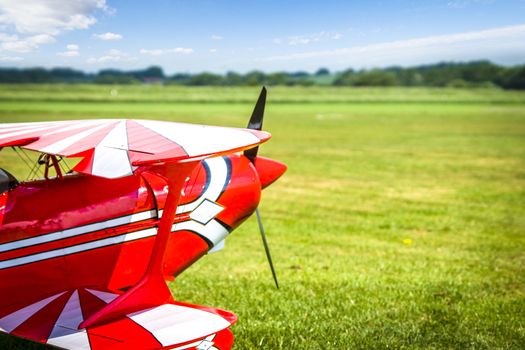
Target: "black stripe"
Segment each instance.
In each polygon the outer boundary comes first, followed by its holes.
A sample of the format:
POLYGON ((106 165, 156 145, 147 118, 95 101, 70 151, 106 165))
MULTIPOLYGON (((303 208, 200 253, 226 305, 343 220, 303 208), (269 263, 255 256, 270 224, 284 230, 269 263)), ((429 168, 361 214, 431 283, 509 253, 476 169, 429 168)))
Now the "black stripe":
POLYGON ((227 172, 226 179, 220 194, 219 195, 215 201, 218 202, 218 201, 226 190, 228 185, 229 185, 231 178, 232 170, 232 166, 230 158, 228 156, 224 156, 222 157, 226 164, 227 168, 227 172))

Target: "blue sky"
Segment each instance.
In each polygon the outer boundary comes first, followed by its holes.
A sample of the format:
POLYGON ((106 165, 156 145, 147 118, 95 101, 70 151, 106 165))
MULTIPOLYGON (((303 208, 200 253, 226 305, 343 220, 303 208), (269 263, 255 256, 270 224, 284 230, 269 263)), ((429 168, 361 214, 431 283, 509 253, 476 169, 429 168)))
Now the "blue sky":
POLYGON ((380 1, 274 1, 168 0, 156 1, 92 0, 0 0, 0 66, 19 67, 41 66, 45 67, 68 66, 88 71, 95 71, 106 68, 135 69, 155 64, 162 66, 167 73, 212 71, 221 73, 231 70, 244 72, 255 69, 266 71, 314 71, 321 67, 336 70, 401 65, 406 66, 444 61, 465 61, 477 59, 487 59, 506 65, 525 63, 525 0, 440 0, 426 1, 404 0, 380 1))

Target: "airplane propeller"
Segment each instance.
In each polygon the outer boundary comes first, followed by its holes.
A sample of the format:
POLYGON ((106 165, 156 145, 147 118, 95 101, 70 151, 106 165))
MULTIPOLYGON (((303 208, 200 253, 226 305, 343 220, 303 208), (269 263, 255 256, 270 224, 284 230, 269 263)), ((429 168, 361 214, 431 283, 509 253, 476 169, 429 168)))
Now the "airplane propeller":
MULTIPOLYGON (((267 92, 265 87, 263 87, 253 111, 247 127, 249 129, 262 130, 263 119, 267 92)), ((279 289, 279 286, 268 243, 266 237, 264 228, 259 210, 257 207, 255 211, 257 218, 258 224, 267 259, 272 273, 275 284, 277 289, 279 289)), ((258 153, 258 146, 244 151, 244 155, 255 165, 255 161, 258 153)))

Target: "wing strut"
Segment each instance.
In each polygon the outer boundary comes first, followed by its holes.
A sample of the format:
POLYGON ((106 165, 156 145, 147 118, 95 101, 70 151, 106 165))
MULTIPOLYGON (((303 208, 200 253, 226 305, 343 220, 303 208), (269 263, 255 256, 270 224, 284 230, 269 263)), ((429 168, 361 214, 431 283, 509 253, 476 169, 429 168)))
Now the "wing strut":
POLYGON ((180 199, 181 191, 186 179, 198 162, 193 162, 170 164, 154 171, 147 171, 153 174, 161 177, 168 183, 168 194, 162 217, 159 223, 157 232, 151 256, 146 272, 139 282, 135 285, 80 324, 79 328, 85 328, 144 309, 154 307, 174 300, 173 299, 168 287, 165 282, 162 270, 165 253, 172 227, 176 214, 176 209, 180 199))

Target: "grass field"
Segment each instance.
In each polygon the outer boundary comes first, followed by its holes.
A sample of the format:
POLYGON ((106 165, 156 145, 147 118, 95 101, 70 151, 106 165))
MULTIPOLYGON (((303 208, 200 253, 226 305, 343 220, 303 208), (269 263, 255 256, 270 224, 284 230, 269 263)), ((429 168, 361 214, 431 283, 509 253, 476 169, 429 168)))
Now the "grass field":
MULTIPOLYGON (((176 299, 233 310, 240 318, 233 330, 236 338, 235 349, 378 349, 390 348, 431 349, 525 349, 525 93, 485 89, 471 90, 437 89, 364 89, 318 88, 270 88, 264 128, 273 133, 273 139, 261 147, 260 154, 284 161, 290 168, 280 181, 264 191, 261 208, 282 289, 275 291, 253 217, 229 237, 224 251, 203 258, 170 285, 176 299)), ((54 86, 0 86, 0 121, 7 122, 112 117, 149 118, 245 127, 259 91, 255 88, 193 88, 146 86, 115 87, 58 85, 54 86)), ((0 348, 27 349, 28 344, 1 337, 0 348)), ((21 172, 22 166, 8 156, 1 158, 0 166, 21 172)))

